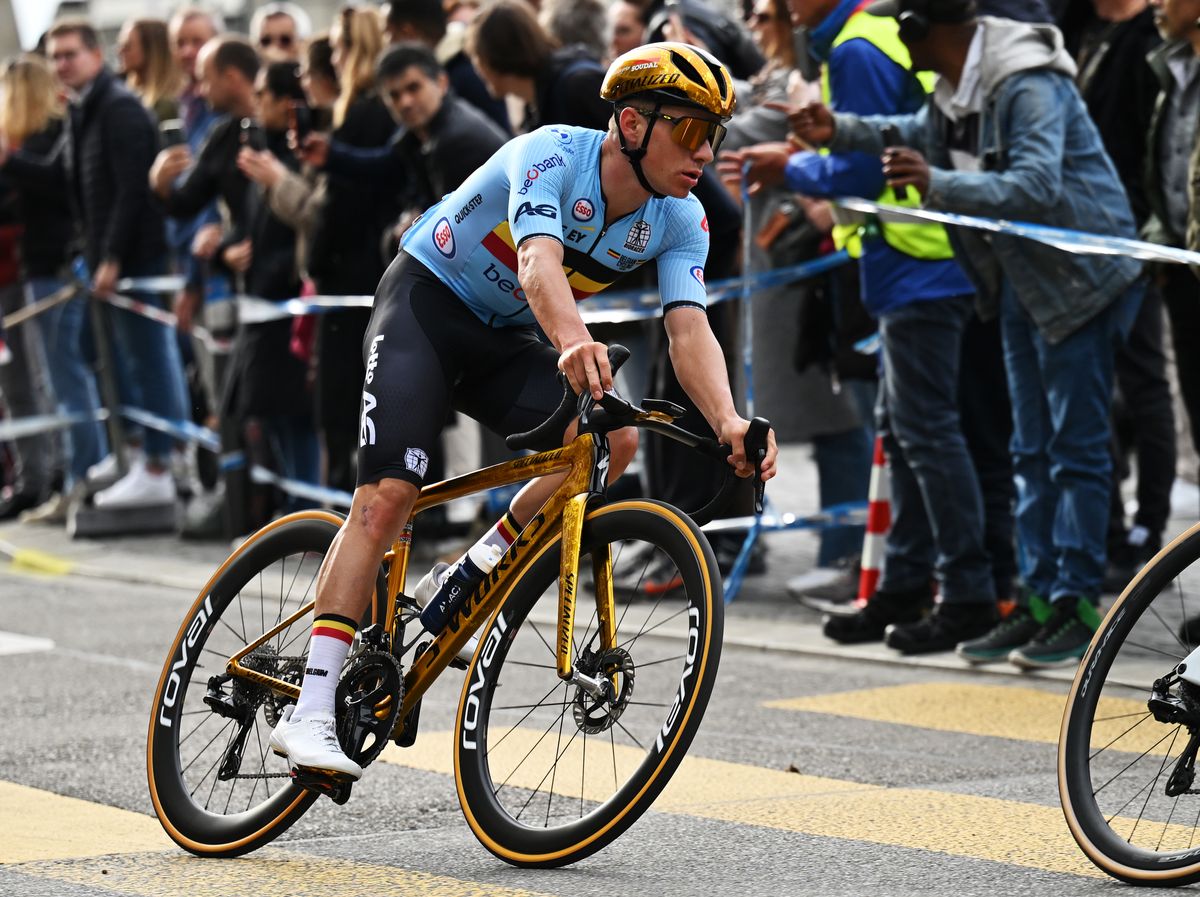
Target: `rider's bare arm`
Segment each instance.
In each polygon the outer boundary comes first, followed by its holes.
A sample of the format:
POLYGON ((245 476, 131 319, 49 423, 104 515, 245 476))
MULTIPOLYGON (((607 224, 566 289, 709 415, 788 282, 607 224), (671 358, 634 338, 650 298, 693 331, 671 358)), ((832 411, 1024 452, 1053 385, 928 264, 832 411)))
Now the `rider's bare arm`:
POLYGON ((612 389, 612 376, 605 346, 593 340, 577 309, 575 300, 563 269, 563 245, 556 240, 546 237, 535 237, 522 243, 518 250, 518 278, 530 307, 543 330, 560 353, 559 367, 567 376, 577 394, 587 388, 598 400, 604 391, 612 389))
MULTIPOLYGON (((732 460, 740 476, 750 476, 754 467, 747 462, 742 440, 750 423, 739 415, 733 402, 723 354, 703 310, 695 307, 679 307, 668 311, 663 320, 670 343, 670 357, 679 382, 722 442, 733 446, 732 460)), ((769 436, 768 454, 762 466, 762 479, 767 480, 774 476, 776 451, 773 431, 769 436)))

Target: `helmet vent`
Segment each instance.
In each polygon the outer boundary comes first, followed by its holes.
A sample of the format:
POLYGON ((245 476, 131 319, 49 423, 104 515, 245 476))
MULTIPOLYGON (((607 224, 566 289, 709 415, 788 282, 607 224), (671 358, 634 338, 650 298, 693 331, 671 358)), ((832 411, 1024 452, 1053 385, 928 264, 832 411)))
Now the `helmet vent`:
POLYGON ((702 56, 712 75, 717 85, 720 96, 722 100, 728 99, 728 86, 725 78, 719 64, 715 64, 707 58, 702 56))
POLYGON ((672 51, 671 54, 672 61, 686 78, 693 83, 700 85, 704 85, 704 80, 699 71, 692 65, 690 61, 677 52, 672 51))

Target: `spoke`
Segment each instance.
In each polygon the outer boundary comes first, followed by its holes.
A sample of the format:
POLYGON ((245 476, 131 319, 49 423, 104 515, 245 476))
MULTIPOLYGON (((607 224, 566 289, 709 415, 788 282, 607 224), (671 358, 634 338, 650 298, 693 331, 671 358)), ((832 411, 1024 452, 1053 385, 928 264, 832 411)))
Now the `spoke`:
MULTIPOLYGON (((520 816, 529 805, 537 794, 541 792, 541 787, 545 782, 546 778, 550 776, 553 769, 556 768, 557 762, 570 747, 579 732, 577 728, 571 738, 563 749, 563 753, 556 756, 555 760, 551 767, 541 779, 525 803, 518 812, 516 818, 520 816)), ((499 789, 493 793, 499 795, 499 789)))
POLYGON ((1107 717, 1097 718, 1093 719, 1093 724, 1097 723, 1135 717, 1140 717, 1144 720, 1147 716, 1151 715, 1149 711, 1138 711, 1125 714, 1121 714, 1107 717))
POLYGON ((610 742, 612 753, 614 780, 614 794, 619 790, 619 786, 616 754, 615 747, 615 739, 611 725, 608 730, 610 737, 610 742))
POLYGON ((622 647, 627 649, 633 645, 639 638, 650 633, 673 620, 677 617, 687 612, 689 608, 686 603, 682 608, 668 617, 648 629, 641 631, 632 638, 626 642, 621 643, 618 647, 622 647))
POLYGON ((1138 648, 1145 651, 1162 655, 1175 661, 1179 661, 1184 658, 1177 654, 1155 647, 1126 639, 1123 645, 1138 648))
MULTIPOLYGON (((1181 613, 1181 620, 1186 623, 1187 617, 1184 603, 1184 599, 1182 587, 1179 577, 1177 576, 1174 581, 1179 598, 1181 613)), ((1190 653, 1190 641, 1185 645, 1185 649, 1190 653)), ((1183 631, 1187 634, 1187 629, 1185 626, 1183 631)))
POLYGON ((1178 806, 1180 795, 1177 795, 1171 809, 1167 819, 1163 826, 1163 830, 1156 845, 1155 850, 1157 852, 1161 850, 1162 844, 1170 825, 1172 819, 1178 806))
MULTIPOLYGON (((1093 797, 1113 782, 1117 778, 1123 774, 1144 758, 1155 748, 1169 737, 1171 737, 1179 731, 1179 725, 1174 729, 1168 732, 1153 745, 1132 761, 1101 786, 1093 790, 1093 797)), ((1132 801, 1132 797, 1131 799, 1125 806, 1132 801)), ((1138 794, 1140 794, 1140 788, 1138 794)))
MULTIPOLYGON (((551 780, 548 792, 547 808, 546 812, 545 827, 549 827, 554 791, 554 786, 556 777, 557 763, 555 763, 552 768, 551 780)), ((569 692, 569 688, 564 687, 564 699, 563 703, 564 711, 560 716, 559 723, 559 728, 555 750, 557 755, 561 756, 561 747, 563 730, 565 722, 565 709, 569 692)))
POLYGON ((652 661, 639 661, 636 665, 639 670, 649 666, 671 662, 677 662, 686 659, 686 654, 684 654, 652 661))
MULTIPOLYGON (((494 790, 494 794, 498 796, 501 790, 508 785, 508 783, 516 772, 532 754, 546 737, 566 714, 567 705, 564 703, 563 708, 558 717, 552 721, 550 725, 513 769, 509 771, 507 776, 498 788, 494 790)), ((491 750, 489 748, 488 755, 490 757, 491 750)))
POLYGON ((1156 609, 1152 604, 1148 603, 1147 608, 1155 617, 1172 638, 1184 651, 1185 655, 1190 652, 1187 645, 1180 639, 1177 632, 1169 626, 1156 609))
POLYGON ((580 819, 584 814, 584 805, 586 789, 586 752, 587 734, 585 730, 584 734, 582 746, 581 778, 580 797, 580 819))
POLYGON ((204 725, 209 721, 208 717, 216 715, 206 708, 204 711, 192 711, 195 713, 205 713, 206 717, 198 722, 186 735, 181 736, 177 743, 180 748, 183 744, 204 725))
POLYGON ((181 776, 189 771, 191 767, 208 748, 233 724, 234 720, 227 720, 220 730, 208 741, 184 767, 180 770, 181 776))
MULTIPOLYGON (((499 740, 494 743, 489 743, 485 756, 490 755, 491 751, 496 748, 506 740, 533 712, 532 708, 506 732, 499 740)), ((556 682, 554 686, 546 693, 538 704, 534 706, 534 709, 545 705, 544 701, 560 687, 560 683, 556 682)), ((498 689, 501 683, 497 683, 498 689)))
POLYGON ((619 719, 614 721, 616 725, 620 727, 625 734, 640 748, 644 751, 648 749, 627 729, 625 725, 621 723, 619 719))
POLYGON ((1172 738, 1171 743, 1156 776, 1152 779, 1146 791, 1146 798, 1128 839, 1126 843, 1131 843, 1134 835, 1143 818, 1150 799, 1159 780, 1168 762, 1180 729, 1181 728, 1177 728, 1172 738))
POLYGON ((555 669, 557 669, 557 651, 543 635, 535 623, 527 618, 526 622, 530 626, 552 655, 556 660, 555 669))
MULTIPOLYGON (((268 799, 270 798, 270 792, 269 785, 266 784, 266 771, 265 767, 266 757, 266 750, 262 742, 261 735, 257 723, 254 727, 255 736, 260 750, 260 759, 259 770, 262 776, 268 799)), ((256 779, 252 788, 246 807, 247 813, 251 806, 257 788, 258 780, 256 779)))
MULTIPOLYGON (((244 645, 249 641, 244 634, 240 634, 230 626, 223 615, 217 617, 219 623, 223 626, 236 638, 244 645)), ((239 609, 241 608, 240 595, 240 591, 236 599, 239 601, 239 609)))
MULTIPOLYGON (((1152 716, 1148 710, 1138 722, 1129 727, 1118 735, 1105 745, 1089 756, 1089 762, 1093 760, 1134 729, 1135 729, 1152 716)), ((1140 755, 1144 756, 1148 751, 1140 755)))
POLYGON ((557 669, 557 665, 539 664, 527 661, 518 661, 509 659, 504 662, 509 665, 515 665, 526 666, 540 669, 555 670, 557 669))

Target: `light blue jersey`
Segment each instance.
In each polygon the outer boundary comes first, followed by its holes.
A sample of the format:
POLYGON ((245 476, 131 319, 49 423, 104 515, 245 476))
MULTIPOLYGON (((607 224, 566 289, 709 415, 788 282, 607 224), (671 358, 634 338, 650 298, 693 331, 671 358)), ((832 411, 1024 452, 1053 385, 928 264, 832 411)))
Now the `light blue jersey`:
POLYGON ((400 246, 434 272, 484 323, 497 327, 536 322, 517 277, 517 248, 527 239, 546 235, 563 243, 563 269, 578 302, 608 287, 624 273, 656 258, 663 311, 678 305, 706 306, 703 268, 708 253, 708 222, 696 197, 651 199, 632 213, 605 226, 605 201, 600 184, 600 158, 604 132, 575 127, 548 126, 511 140, 455 190, 429 209, 406 233, 400 246))

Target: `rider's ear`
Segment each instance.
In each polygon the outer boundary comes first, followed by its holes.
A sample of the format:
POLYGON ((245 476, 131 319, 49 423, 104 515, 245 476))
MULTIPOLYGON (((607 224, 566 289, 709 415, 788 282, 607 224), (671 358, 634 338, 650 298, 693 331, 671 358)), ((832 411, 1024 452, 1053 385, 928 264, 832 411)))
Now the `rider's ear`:
POLYGON ((637 142, 641 139, 644 120, 637 110, 631 107, 624 107, 617 110, 616 115, 618 129, 622 131, 627 141, 637 142))

